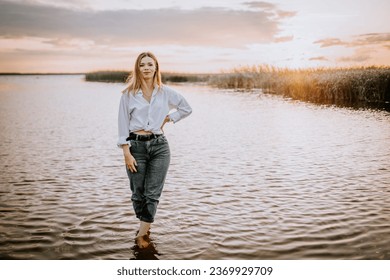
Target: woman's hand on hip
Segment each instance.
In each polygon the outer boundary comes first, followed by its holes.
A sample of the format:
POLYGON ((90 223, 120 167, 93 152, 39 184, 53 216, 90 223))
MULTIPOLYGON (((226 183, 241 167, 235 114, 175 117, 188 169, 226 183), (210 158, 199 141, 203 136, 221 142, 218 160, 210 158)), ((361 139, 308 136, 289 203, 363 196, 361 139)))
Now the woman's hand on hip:
POLYGON ((169 116, 168 114, 165 118, 163 123, 160 129, 161 129, 163 133, 164 133, 164 132, 163 128, 166 123, 171 121, 170 117, 169 116))

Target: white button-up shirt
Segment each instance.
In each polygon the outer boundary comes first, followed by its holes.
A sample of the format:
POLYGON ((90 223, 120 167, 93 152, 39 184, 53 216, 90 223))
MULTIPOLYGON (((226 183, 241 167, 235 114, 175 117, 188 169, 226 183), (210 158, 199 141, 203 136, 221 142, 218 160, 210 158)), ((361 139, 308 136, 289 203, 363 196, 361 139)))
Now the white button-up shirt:
POLYGON ((173 89, 163 84, 161 87, 155 86, 151 98, 150 103, 144 98, 141 90, 135 94, 129 93, 123 93, 121 97, 118 118, 118 148, 127 143, 130 147, 130 141, 126 141, 130 132, 141 130, 149 131, 155 134, 159 134, 163 133, 161 127, 164 121, 165 117, 169 114, 170 119, 175 123, 192 113, 192 109, 183 96, 173 89), (169 113, 171 109, 177 109, 170 114, 169 113))

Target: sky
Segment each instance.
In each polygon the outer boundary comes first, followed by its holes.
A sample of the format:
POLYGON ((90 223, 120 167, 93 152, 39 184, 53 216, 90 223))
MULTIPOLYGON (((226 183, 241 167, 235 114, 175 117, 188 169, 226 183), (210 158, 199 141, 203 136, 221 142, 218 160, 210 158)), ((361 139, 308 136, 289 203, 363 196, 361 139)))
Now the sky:
POLYGON ((272 1, 230 0, 75 0, 62 1, 44 0, 0 0, 0 72, 39 73, 77 73, 104 70, 132 70, 137 55, 144 51, 151 51, 158 57, 162 72, 215 73, 245 66, 260 65, 294 68, 323 67, 346 67, 380 65, 390 66, 390 0, 286 0, 272 1))

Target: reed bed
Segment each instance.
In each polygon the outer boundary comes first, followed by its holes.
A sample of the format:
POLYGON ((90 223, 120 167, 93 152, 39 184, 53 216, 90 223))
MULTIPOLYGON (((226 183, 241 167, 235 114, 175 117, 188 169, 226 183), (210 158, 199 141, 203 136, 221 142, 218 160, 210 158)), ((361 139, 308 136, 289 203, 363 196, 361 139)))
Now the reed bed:
MULTIPOLYGON (((390 67, 333 68, 290 69, 286 68, 278 68, 266 65, 235 68, 228 72, 223 72, 219 74, 199 74, 177 73, 166 72, 162 74, 163 83, 172 82, 178 83, 183 82, 197 83, 202 82, 220 88, 249 90, 254 89, 261 89, 266 93, 277 94, 299 100, 322 104, 334 104, 343 106, 364 107, 372 107, 390 110, 390 67)), ((112 82, 117 82, 124 83, 129 75, 129 71, 98 71, 85 74, 86 81, 112 82)))
POLYGON ((86 81, 95 82, 115 82, 124 83, 128 77, 129 73, 128 71, 93 71, 95 72, 86 73, 85 75, 85 79, 86 81))
MULTIPOLYGON (((131 72, 127 71, 97 71, 91 72, 86 74, 85 77, 86 81, 110 82, 115 82, 124 83, 131 72)), ((203 82, 208 82, 210 78, 210 74, 199 74, 183 73, 163 72, 162 75, 162 80, 164 83, 171 82, 175 83, 190 82, 194 83, 203 82)))
POLYGON ((390 67, 331 68, 301 69, 295 70, 283 68, 277 68, 269 66, 254 66, 246 67, 236 68, 229 72, 214 76, 210 80, 210 84, 219 88, 242 89, 251 89, 258 88, 267 93, 278 94, 300 100, 323 104, 331 104, 362 107, 362 106, 377 107, 388 109, 390 108, 390 67))

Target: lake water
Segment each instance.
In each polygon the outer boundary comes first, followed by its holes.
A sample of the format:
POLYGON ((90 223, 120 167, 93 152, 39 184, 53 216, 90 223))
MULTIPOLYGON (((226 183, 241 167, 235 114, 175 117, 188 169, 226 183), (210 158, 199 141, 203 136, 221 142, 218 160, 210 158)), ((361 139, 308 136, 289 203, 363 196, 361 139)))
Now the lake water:
POLYGON ((166 125, 165 132, 171 146, 172 158, 164 190, 151 232, 152 246, 145 251, 134 247, 134 235, 139 223, 134 216, 130 199, 130 192, 121 149, 117 148, 117 112, 122 84, 86 83, 81 76, 0 76, 1 173, 0 178, 0 258, 5 259, 323 259, 390 259, 390 113, 382 111, 360 110, 314 105, 263 94, 259 91, 239 92, 215 89, 200 85, 171 85, 184 95, 193 108, 193 114, 179 123, 166 125))

